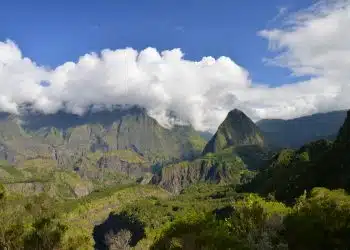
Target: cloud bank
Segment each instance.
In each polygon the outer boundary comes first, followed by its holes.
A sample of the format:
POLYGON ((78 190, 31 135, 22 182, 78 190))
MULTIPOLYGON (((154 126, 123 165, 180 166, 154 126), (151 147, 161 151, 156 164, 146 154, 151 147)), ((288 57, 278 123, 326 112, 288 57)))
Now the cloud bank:
POLYGON ((68 62, 53 69, 44 68, 22 55, 21 50, 13 41, 0 42, 0 110, 17 114, 20 106, 25 103, 30 103, 33 109, 45 113, 54 113, 60 110, 82 115, 91 105, 102 108, 109 108, 115 104, 135 104, 147 108, 148 112, 162 124, 166 126, 168 121, 167 111, 173 110, 181 120, 190 122, 198 130, 215 130, 229 111, 234 108, 241 109, 254 119, 267 118, 291 118, 311 113, 350 108, 350 102, 350 69, 350 1, 332 1, 332 4, 320 3, 306 10, 289 15, 287 22, 280 28, 263 30, 257 34, 269 40, 269 48, 275 51, 278 56, 265 60, 270 64, 289 68, 296 76, 311 75, 311 80, 273 87, 255 84, 249 76, 249 72, 227 57, 214 58, 205 56, 199 61, 184 60, 181 49, 176 49, 160 52, 153 48, 149 48, 139 51, 129 48, 114 50, 107 49, 100 52, 87 54, 79 58, 77 62, 68 62))

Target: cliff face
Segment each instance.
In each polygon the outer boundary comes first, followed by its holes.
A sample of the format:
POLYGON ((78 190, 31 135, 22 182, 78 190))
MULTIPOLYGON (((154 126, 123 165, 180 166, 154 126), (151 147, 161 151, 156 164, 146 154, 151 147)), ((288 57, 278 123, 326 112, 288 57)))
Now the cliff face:
MULTIPOLYGON (((4 165, 9 163, 17 168, 28 165, 32 168, 40 167, 53 168, 59 171, 74 171, 81 177, 96 181, 101 185, 113 185, 117 183, 133 182, 148 183, 152 175, 151 165, 159 162, 166 163, 187 159, 192 159, 201 154, 206 142, 191 126, 176 126, 171 129, 164 128, 154 119, 148 115, 145 109, 136 107, 125 109, 118 109, 110 111, 89 112, 82 116, 59 112, 55 114, 47 115, 30 113, 25 113, 18 116, 4 113, 0 113, 0 159, 4 165)), ((78 196, 91 192, 83 187, 72 188, 77 191, 78 196)))
POLYGON ((241 111, 236 109, 231 111, 223 122, 219 127, 217 131, 205 147, 203 153, 204 154, 211 152, 213 153, 220 152, 231 146, 250 145, 255 145, 264 146, 264 139, 262 134, 260 130, 249 117, 248 117, 241 111))
POLYGON ((239 158, 234 156, 229 159, 219 159, 214 155, 188 162, 182 162, 168 166, 162 169, 160 176, 156 176, 152 179, 154 184, 158 184, 165 189, 174 193, 178 193, 185 188, 192 184, 202 181, 220 183, 229 182, 233 184, 237 184, 240 182, 241 174, 244 169, 244 164, 239 158))
POLYGON ((60 162, 69 163, 70 159, 66 159, 67 156, 76 156, 80 154, 98 151, 104 152, 108 151, 129 149, 146 157, 152 162, 179 160, 186 158, 192 158, 201 154, 206 142, 191 126, 177 126, 171 130, 163 127, 154 119, 147 114, 146 110, 138 107, 111 111, 89 112, 83 116, 79 116, 60 112, 51 115, 33 114, 17 116, 6 114, 1 114, 0 119, 0 159, 15 163, 30 158, 49 155, 58 158, 60 162))
POLYGON ((103 156, 98 160, 96 164, 97 168, 102 170, 107 168, 113 171, 114 171, 125 174, 129 177, 132 177, 139 178, 145 175, 145 173, 151 173, 152 171, 150 165, 145 163, 146 162, 129 162, 120 158, 117 156, 103 156))

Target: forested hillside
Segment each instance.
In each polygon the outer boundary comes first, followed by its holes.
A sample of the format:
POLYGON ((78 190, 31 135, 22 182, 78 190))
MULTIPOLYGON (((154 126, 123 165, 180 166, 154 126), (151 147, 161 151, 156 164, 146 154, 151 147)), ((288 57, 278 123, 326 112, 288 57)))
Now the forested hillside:
MULTIPOLYGON (((0 168, 0 249, 264 249, 350 249, 349 233, 350 207, 350 197, 347 193, 350 188, 350 146, 350 110, 334 141, 318 140, 306 144, 298 149, 285 149, 275 152, 269 143, 265 143, 263 134, 243 112, 236 110, 231 112, 199 156, 192 155, 189 161, 185 157, 170 163, 153 161, 146 155, 131 149, 99 151, 90 151, 79 156, 74 166, 58 164, 54 158, 35 157, 13 163, 3 162, 0 168)), ((188 129, 179 127, 172 130, 183 134, 188 129)))

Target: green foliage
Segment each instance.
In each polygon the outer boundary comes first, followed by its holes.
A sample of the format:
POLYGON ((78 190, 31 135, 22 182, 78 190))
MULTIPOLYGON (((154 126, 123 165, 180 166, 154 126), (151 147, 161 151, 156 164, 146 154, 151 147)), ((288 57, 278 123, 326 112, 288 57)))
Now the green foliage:
MULTIPOLYGON (((350 140, 346 121, 335 144, 322 140, 310 143, 297 150, 286 149, 273 156, 267 167, 253 168, 260 170, 257 174, 245 167, 259 165, 268 154, 259 146, 249 144, 262 142, 259 131, 245 119, 241 113, 234 111, 241 122, 234 125, 232 120, 222 125, 223 130, 217 136, 219 144, 230 142, 218 152, 210 152, 199 158, 170 165, 158 164, 156 170, 161 172, 160 186, 176 191, 177 195, 171 195, 160 187, 134 184, 117 185, 118 174, 102 167, 106 183, 100 179, 88 180, 73 172, 56 168, 56 163, 45 150, 34 148, 24 151, 16 167, 4 164, 0 168, 0 249, 93 249, 92 231, 100 224, 109 223, 109 219, 118 218, 135 227, 123 228, 107 237, 109 247, 128 249, 133 245, 137 249, 313 249, 350 249, 350 198, 344 190, 329 190, 315 186, 350 189, 350 140), (135 240, 135 229, 142 231, 142 236, 135 240), (257 192, 265 197, 252 193, 240 193, 236 191, 257 192), (241 131, 243 136, 234 133, 241 131), (244 144, 235 147, 235 143, 244 144), (37 157, 38 150, 42 155, 37 157), (29 160, 28 155, 34 155, 29 160)), ((148 167, 149 159, 156 156, 165 161, 174 156, 190 152, 186 157, 192 158, 203 144, 190 127, 176 127, 171 131, 155 126, 153 121, 141 115, 136 117, 131 116, 113 125, 118 127, 118 137, 123 145, 130 145, 131 140, 125 135, 140 137, 138 130, 154 127, 153 135, 160 140, 140 148, 146 153, 145 157, 130 150, 114 150, 104 153, 98 150, 94 153, 78 152, 74 157, 74 166, 82 169, 87 177, 102 157, 117 158, 121 161, 148 167), (186 142, 175 138, 189 137, 186 142), (164 137, 172 139, 163 144, 164 137)), ((88 146, 91 140, 101 140, 102 133, 106 132, 104 126, 95 124, 75 127, 69 135, 67 146, 88 146), (93 132, 100 137, 88 138, 93 132)), ((13 145, 18 145, 16 139, 20 134, 24 139, 23 131, 15 128, 6 134, 1 126, 0 135, 13 145)), ((46 131, 25 135, 26 141, 46 131)), ((59 137, 58 130, 51 129, 52 136, 59 137)), ((109 133, 109 140, 114 140, 109 133)), ((51 140, 46 133, 46 139, 51 140)))
POLYGON ((294 151, 290 149, 286 149, 288 150, 282 150, 278 155, 276 160, 276 164, 284 166, 288 166, 291 162, 294 156, 294 151))
POLYGON ((34 249, 41 250, 52 249, 56 249, 60 247, 62 239, 64 234, 67 229, 67 227, 56 221, 55 222, 55 218, 50 218, 44 217, 39 219, 34 222, 32 232, 24 238, 24 249, 34 249))
POLYGON ((0 202, 4 200, 6 197, 7 193, 5 188, 0 182, 0 202))
POLYGON ((185 216, 176 220, 163 230, 156 238, 155 242, 149 249, 194 249, 192 250, 201 249, 249 249, 241 244, 237 238, 231 236, 226 227, 223 227, 216 222, 214 217, 209 214, 197 213, 193 212, 188 214, 185 216))
MULTIPOLYGON (((285 244, 279 234, 282 228, 282 216, 275 211, 270 211, 262 206, 262 199, 255 196, 249 196, 246 200, 240 201, 223 219, 219 212, 215 213, 209 213, 192 210, 163 227, 156 236, 151 249, 287 249, 285 244)), ((277 203, 266 207, 274 207, 277 203)), ((283 205, 278 206, 283 208, 283 205)))
POLYGON ((93 153, 89 153, 87 156, 87 158, 91 160, 93 165, 94 162, 96 165, 97 160, 98 160, 103 156, 107 157, 116 156, 122 160, 131 163, 145 163, 145 159, 140 155, 137 153, 130 150, 113 150, 104 153, 100 151, 97 151, 93 153))
POLYGON ((0 249, 6 248, 11 249, 79 249, 92 249, 93 244, 92 233, 94 225, 97 221, 102 221, 107 218, 110 211, 118 211, 123 206, 133 202, 137 199, 145 198, 148 196, 163 198, 167 197, 167 193, 156 187, 149 186, 123 185, 94 192, 84 198, 73 200, 64 200, 52 198, 45 193, 39 195, 24 197, 10 196, 2 202, 0 202, 0 241, 0 249))
POLYGON ((233 210, 223 218, 219 218, 219 214, 191 211, 165 225, 157 234, 151 249, 296 249, 348 249, 350 245, 349 235, 350 231, 349 223, 350 219, 350 197, 342 190, 330 190, 323 188, 315 188, 307 195, 302 195, 293 208, 287 207, 282 203, 268 201, 254 194, 249 194, 244 198, 233 203, 233 210))
POLYGON ((350 227, 349 223, 350 219, 350 197, 342 190, 335 190, 331 191, 324 188, 314 188, 311 192, 309 198, 304 197, 300 199, 294 208, 292 213, 285 219, 286 235, 290 249, 348 249, 350 246, 350 241, 349 237, 350 231, 350 227))
POLYGON ((198 134, 196 133, 195 135, 195 133, 190 136, 189 137, 189 142, 195 152, 202 152, 203 148, 204 149, 206 142, 206 140, 198 134))
POLYGON ((0 175, 0 181, 5 188, 7 189, 8 193, 17 194, 28 196, 41 193, 46 193, 53 197, 67 198, 71 198, 88 194, 93 189, 93 185, 91 181, 82 179, 79 175, 71 171, 68 171, 55 168, 44 159, 34 159, 23 162, 22 168, 13 166, 1 166, 0 168, 6 171, 7 175, 2 177, 0 175))
POLYGON ((268 165, 260 170, 260 171, 250 183, 243 185, 242 190, 248 192, 256 192, 264 196, 273 193, 276 199, 290 203, 293 203, 296 197, 300 196, 305 190, 309 190, 321 183, 325 185, 327 181, 320 181, 321 177, 326 179, 329 177, 323 173, 321 165, 324 165, 325 157, 332 151, 332 144, 326 141, 322 140, 306 145, 298 150, 285 149, 281 151, 273 157, 268 165))

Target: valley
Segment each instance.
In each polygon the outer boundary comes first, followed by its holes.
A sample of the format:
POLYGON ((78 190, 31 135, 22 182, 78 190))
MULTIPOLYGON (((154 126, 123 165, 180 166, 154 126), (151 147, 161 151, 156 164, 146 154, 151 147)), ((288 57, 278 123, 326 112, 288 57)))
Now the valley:
MULTIPOLYGON (((297 149, 285 146, 295 143, 275 144, 270 138, 273 125, 267 121, 255 123, 241 111, 236 109, 230 112, 209 141, 190 126, 177 125, 172 128, 163 128, 142 109, 135 107, 127 110, 88 114, 82 118, 59 114, 49 116, 35 115, 36 117, 3 115, 0 124, 1 161, 0 170, 0 218, 2 225, 0 235, 0 249, 202 249, 282 249, 320 249, 321 244, 328 244, 331 248, 347 246, 347 241, 338 233, 347 231, 347 225, 334 224, 334 233, 327 238, 308 241, 301 235, 294 235, 298 219, 307 225, 312 222, 303 213, 315 213, 312 218, 323 225, 316 233, 322 234, 329 230, 319 213, 336 223, 341 218, 328 213, 325 206, 335 206, 335 210, 350 218, 349 207, 350 197, 345 193, 350 187, 349 161, 348 157, 350 138, 349 130, 350 112, 341 125, 336 118, 332 128, 310 136, 310 140, 297 149), (329 137, 339 124, 337 135, 333 139, 329 137)), ((300 122, 303 131, 330 120, 334 113, 320 115, 315 121, 314 116, 301 118, 310 122, 300 122)))

